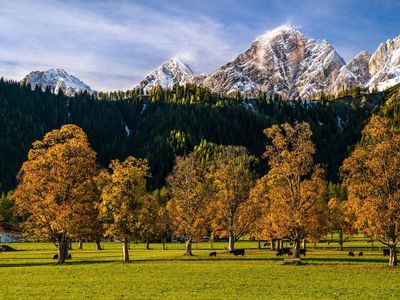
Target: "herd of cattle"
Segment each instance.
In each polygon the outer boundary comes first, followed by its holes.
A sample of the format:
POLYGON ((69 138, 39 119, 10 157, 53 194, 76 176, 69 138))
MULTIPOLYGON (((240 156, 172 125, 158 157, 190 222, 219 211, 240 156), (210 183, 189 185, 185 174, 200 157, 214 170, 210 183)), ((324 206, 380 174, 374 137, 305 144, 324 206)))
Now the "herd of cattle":
MULTIPOLYGON (((276 256, 281 256, 286 255, 290 256, 294 255, 290 248, 282 248, 277 250, 276 256)), ((238 249, 234 250, 228 252, 233 255, 236 256, 240 256, 238 255, 244 256, 245 252, 245 249, 238 249)), ((390 253, 389 249, 383 249, 383 256, 388 256, 390 253)), ((210 252, 209 256, 212 257, 216 257, 218 252, 214 251, 210 252)), ((300 255, 306 256, 306 249, 300 249, 300 255)), ((354 257, 357 255, 352 251, 349 251, 347 256, 354 257)), ((363 256, 364 253, 361 250, 358 254, 359 257, 363 256)), ((399 251, 396 252, 399 253, 399 251)))

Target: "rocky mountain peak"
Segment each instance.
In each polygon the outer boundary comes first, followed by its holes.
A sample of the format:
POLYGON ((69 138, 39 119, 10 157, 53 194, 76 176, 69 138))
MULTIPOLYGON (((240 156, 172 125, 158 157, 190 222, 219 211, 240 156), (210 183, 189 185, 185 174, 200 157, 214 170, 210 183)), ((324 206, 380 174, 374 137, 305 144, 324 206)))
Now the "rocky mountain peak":
POLYGON ((164 63, 145 77, 146 78, 139 83, 140 87, 146 90, 151 88, 155 86, 160 86, 168 88, 172 88, 174 84, 179 84, 181 85, 191 81, 193 73, 189 66, 187 65, 178 58, 172 58, 164 63))
POLYGON ((58 94, 60 90, 67 96, 73 96, 78 93, 85 92, 92 92, 92 89, 86 84, 76 77, 67 73, 64 69, 58 68, 52 68, 46 71, 34 71, 28 74, 21 82, 28 85, 30 85, 33 90, 37 85, 40 85, 43 91, 49 86, 53 93, 58 94))

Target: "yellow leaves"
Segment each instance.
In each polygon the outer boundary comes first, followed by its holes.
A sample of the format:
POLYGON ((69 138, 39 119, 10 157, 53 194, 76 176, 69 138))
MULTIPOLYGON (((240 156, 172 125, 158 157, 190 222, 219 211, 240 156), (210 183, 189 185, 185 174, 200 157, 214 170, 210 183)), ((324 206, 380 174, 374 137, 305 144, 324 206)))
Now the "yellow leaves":
POLYGON ((44 140, 33 143, 33 147, 29 152, 28 159, 22 166, 19 176, 20 183, 14 196, 21 212, 30 214, 26 223, 27 229, 34 229, 41 238, 58 235, 73 236, 84 229, 88 222, 88 217, 94 209, 94 204, 97 198, 96 187, 92 179, 97 173, 95 157, 95 152, 91 149, 86 136, 82 129, 74 125, 65 125, 59 130, 54 130, 45 135, 44 140))
POLYGON ((396 241, 400 236, 393 228, 397 228, 400 224, 400 137, 397 131, 391 128, 388 120, 374 115, 363 131, 363 137, 362 141, 348 158, 343 163, 341 170, 345 185, 348 187, 349 195, 349 204, 353 212, 357 218, 356 226, 365 230, 376 237, 380 239, 396 241))
POLYGON ((176 235, 185 237, 187 239, 195 237, 200 237, 205 231, 206 217, 206 211, 209 195, 206 180, 204 174, 204 169, 196 159, 193 153, 185 157, 178 157, 172 173, 167 179, 171 192, 171 199, 167 204, 167 209, 170 215, 172 226, 176 235))
POLYGON ((131 239, 137 232, 137 228, 139 220, 139 213, 147 195, 146 186, 146 178, 148 175, 148 166, 146 161, 132 157, 128 157, 125 161, 113 160, 110 165, 111 172, 103 170, 96 179, 96 181, 101 191, 101 198, 102 202, 99 206, 101 219, 105 222, 105 226, 107 235, 118 237, 120 239, 131 239))
POLYGON ((269 159, 270 172, 263 178, 268 206, 262 219, 266 221, 265 228, 277 238, 286 237, 293 239, 316 238, 324 233, 324 207, 323 198, 326 192, 326 184, 324 178, 324 172, 321 168, 313 166, 313 155, 315 151, 315 147, 311 140, 311 131, 308 123, 296 123, 293 128, 290 124, 286 123, 281 126, 273 126, 265 132, 271 140, 271 145, 267 145, 264 156, 269 159))

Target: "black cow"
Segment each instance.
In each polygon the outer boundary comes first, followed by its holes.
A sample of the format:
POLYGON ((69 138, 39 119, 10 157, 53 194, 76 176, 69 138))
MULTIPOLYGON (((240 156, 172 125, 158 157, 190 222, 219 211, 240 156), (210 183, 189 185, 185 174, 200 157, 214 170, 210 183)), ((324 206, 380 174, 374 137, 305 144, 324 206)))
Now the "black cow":
POLYGON ((302 255, 306 256, 306 249, 300 249, 300 255, 302 255))
POLYGON ((278 249, 277 252, 277 256, 283 256, 284 254, 288 255, 292 255, 292 251, 291 253, 290 248, 280 248, 282 249, 278 249))
POLYGON ((212 256, 216 257, 217 256, 217 252, 213 251, 215 252, 210 252, 209 256, 212 257, 212 256))
POLYGON ((390 254, 390 250, 388 249, 383 249, 383 256, 389 256, 390 254))
POLYGON ((71 253, 70 255, 69 253, 66 259, 72 259, 71 253))
POLYGON ((363 252, 362 251, 358 253, 358 256, 363 256, 363 252))
POLYGON ((353 257, 355 256, 354 252, 350 251, 348 252, 348 256, 353 257))
POLYGON ((234 254, 234 256, 236 256, 240 255, 244 256, 245 252, 245 250, 243 249, 235 249, 237 250, 233 250, 228 253, 234 254))

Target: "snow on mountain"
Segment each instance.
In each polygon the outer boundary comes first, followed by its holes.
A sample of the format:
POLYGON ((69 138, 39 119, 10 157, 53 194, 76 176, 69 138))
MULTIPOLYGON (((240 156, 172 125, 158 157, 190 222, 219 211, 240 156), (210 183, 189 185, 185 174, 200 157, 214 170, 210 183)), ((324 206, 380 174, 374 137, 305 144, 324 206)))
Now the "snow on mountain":
POLYGON ((370 79, 369 67, 369 63, 371 56, 370 52, 362 51, 345 65, 341 68, 338 76, 336 79, 330 92, 337 93, 344 89, 346 89, 357 86, 364 86, 370 79))
POLYGON ((375 87, 379 90, 383 90, 387 88, 396 84, 400 83, 400 35, 395 38, 391 40, 390 39, 385 42, 380 44, 378 48, 372 56, 369 62, 369 70, 371 78, 367 84, 368 87, 373 88, 375 87))
POLYGON ((287 97, 308 96, 320 92, 329 88, 335 80, 340 69, 345 63, 333 47, 325 40, 318 40, 310 39, 294 28, 289 26, 282 26, 257 38, 251 45, 249 49, 227 64, 219 68, 204 79, 203 85, 209 87, 215 91, 227 93, 238 91, 254 94, 261 90, 273 93, 280 93, 287 97))
POLYGON ((193 76, 193 72, 187 65, 177 58, 174 58, 170 60, 165 62, 159 67, 146 76, 145 79, 140 82, 139 86, 144 89, 147 90, 155 86, 159 86, 167 88, 172 88, 174 84, 184 85, 186 83, 191 82, 193 76))
POLYGON ((400 36, 381 44, 373 55, 364 50, 346 64, 342 57, 338 54, 333 46, 327 40, 317 40, 309 38, 291 26, 281 26, 257 38, 246 51, 240 54, 232 61, 218 68, 214 72, 207 74, 194 75, 189 66, 185 64, 176 58, 166 62, 149 74, 139 85, 146 90, 158 85, 164 87, 170 88, 175 84, 183 85, 187 83, 192 83, 209 88, 215 92, 228 93, 240 92, 255 96, 260 90, 269 93, 279 93, 288 98, 300 97, 305 98, 323 92, 336 94, 342 90, 357 86, 361 86, 382 90, 390 86, 400 83, 400 36))
POLYGON ((49 86, 53 93, 58 94, 60 90, 67 96, 73 96, 78 93, 86 91, 88 92, 92 92, 91 88, 76 77, 67 73, 65 70, 56 68, 45 71, 34 71, 28 74, 22 81, 23 85, 24 84, 30 85, 33 90, 38 85, 40 85, 43 91, 49 86))

